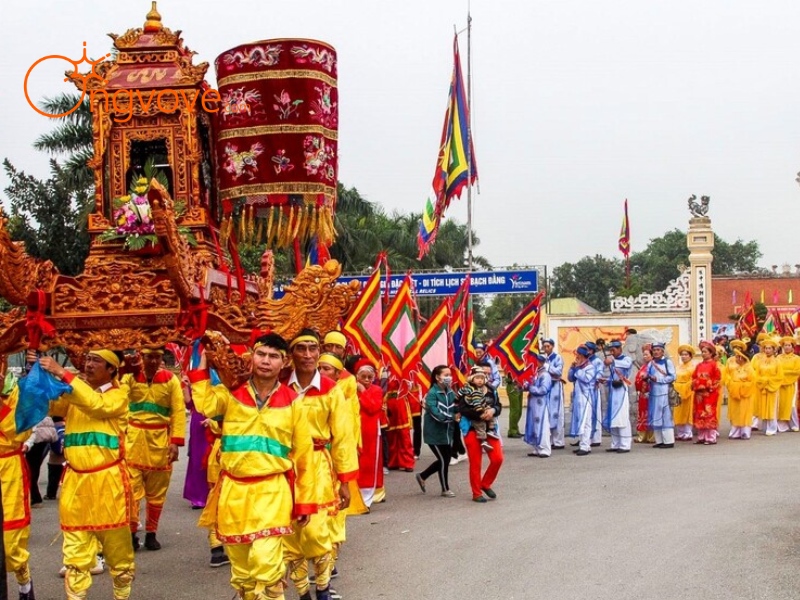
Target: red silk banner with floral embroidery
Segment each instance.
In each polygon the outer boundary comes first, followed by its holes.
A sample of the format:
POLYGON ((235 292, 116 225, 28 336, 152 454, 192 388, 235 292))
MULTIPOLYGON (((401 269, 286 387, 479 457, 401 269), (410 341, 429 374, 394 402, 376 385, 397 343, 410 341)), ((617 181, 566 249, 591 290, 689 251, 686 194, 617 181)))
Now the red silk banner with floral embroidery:
POLYGON ((275 39, 242 45, 222 53, 215 61, 221 110, 216 114, 215 142, 218 170, 219 194, 226 215, 239 211, 239 237, 265 239, 270 246, 281 247, 288 245, 298 238, 303 242, 315 236, 326 246, 333 242, 333 213, 336 201, 338 146, 338 102, 336 53, 332 47, 322 42, 300 39, 275 39))

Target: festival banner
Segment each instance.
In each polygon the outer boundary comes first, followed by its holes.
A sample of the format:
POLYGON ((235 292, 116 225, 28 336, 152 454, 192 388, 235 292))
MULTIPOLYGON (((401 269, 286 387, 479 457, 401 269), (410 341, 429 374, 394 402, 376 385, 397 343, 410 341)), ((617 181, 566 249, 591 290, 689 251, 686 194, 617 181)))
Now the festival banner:
POLYGON ((628 214, 628 202, 625 198, 624 207, 624 213, 619 238, 618 245, 620 252, 628 259, 630 252, 630 230, 628 214))
MULTIPOLYGON (((416 352, 410 357, 418 359, 415 370, 417 379, 423 391, 429 389, 432 383, 432 370, 439 365, 448 365, 449 357, 448 330, 450 314, 450 303, 445 299, 433 314, 423 328, 418 337, 416 352)), ((404 365, 404 372, 410 372, 412 365, 404 365)))
POLYGON ((538 336, 540 320, 540 307, 543 293, 539 292, 529 304, 520 311, 512 321, 487 349, 489 355, 499 360, 504 370, 508 374, 518 383, 522 384, 531 379, 537 364, 534 354, 538 353, 538 336))
POLYGON ((413 295, 411 277, 407 276, 402 285, 383 317, 382 329, 383 333, 382 352, 384 363, 389 370, 390 376, 404 379, 409 376, 403 367, 412 364, 416 364, 416 360, 413 356, 416 349, 416 307, 413 295))
POLYGON ((478 176, 471 136, 468 107, 461 67, 457 34, 454 39, 454 66, 447 107, 434 177, 432 183, 434 201, 431 214, 426 210, 421 223, 418 237, 419 251, 419 259, 425 256, 434 242, 443 216, 453 199, 460 197, 463 187, 477 183, 478 176))
POLYGON ((362 289, 361 295, 344 323, 342 328, 345 333, 354 343, 359 353, 377 368, 382 364, 381 356, 382 338, 382 309, 380 287, 380 262, 383 258, 379 257, 378 263, 369 279, 362 289))
POLYGON ((448 301, 450 308, 449 326, 450 346, 450 353, 449 364, 455 369, 454 380, 462 387, 466 382, 466 376, 471 358, 474 358, 474 349, 472 345, 472 340, 474 327, 471 298, 470 294, 471 276, 467 275, 464 281, 454 295, 448 301))
POLYGON ((747 292, 744 307, 736 326, 737 335, 740 339, 744 337, 748 337, 753 338, 756 332, 758 324, 753 301, 749 292, 747 292))

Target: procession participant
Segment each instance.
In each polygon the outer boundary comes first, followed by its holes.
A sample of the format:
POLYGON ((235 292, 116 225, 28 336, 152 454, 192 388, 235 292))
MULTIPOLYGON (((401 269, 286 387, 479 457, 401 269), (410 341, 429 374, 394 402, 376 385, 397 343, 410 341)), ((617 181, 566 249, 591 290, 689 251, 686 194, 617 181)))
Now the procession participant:
MULTIPOLYGON (((757 363, 765 357, 765 355, 761 350, 761 345, 764 340, 769 338, 769 334, 762 331, 757 336, 755 341, 750 343, 749 354, 751 358, 751 362, 755 372, 757 365, 757 363)), ((762 427, 761 420, 758 415, 758 402, 754 399, 753 409, 754 413, 753 419, 752 430, 757 431, 762 427)))
POLYGON ((564 363, 560 355, 554 351, 554 340, 545 338, 542 342, 543 353, 546 357, 547 369, 552 381, 552 385, 547 397, 548 417, 550 428, 552 449, 557 450, 565 449, 564 428, 564 386, 563 373, 564 363))
POLYGON ((607 373, 603 358, 597 352, 603 352, 604 341, 599 338, 600 345, 590 341, 584 345, 590 352, 589 359, 594 369, 594 377, 592 407, 591 436, 591 447, 600 447, 602 440, 602 434, 603 412, 602 413, 603 400, 602 396, 605 395, 605 386, 603 385, 607 380, 607 373))
MULTIPOLYGON (((210 497, 219 479, 221 468, 220 464, 221 458, 222 418, 213 419, 207 418, 202 422, 210 445, 208 454, 204 457, 204 465, 206 473, 210 497)), ((210 552, 209 566, 214 569, 230 564, 230 560, 225 553, 224 545, 217 535, 216 519, 207 527, 210 552)), ((209 519, 216 516, 208 515, 209 519)))
POLYGON ((374 384, 376 373, 375 367, 366 359, 359 359, 353 367, 357 382, 358 397, 360 406, 361 432, 361 448, 359 454, 359 465, 358 486, 365 505, 369 508, 375 500, 377 492, 383 489, 383 473, 381 447, 381 416, 383 412, 383 394, 380 386, 374 384))
POLYGON ((197 411, 188 391, 189 388, 185 384, 184 389, 185 404, 190 411, 189 434, 186 471, 183 492, 183 498, 190 502, 192 509, 198 510, 204 508, 208 494, 207 481, 207 475, 204 465, 204 458, 210 449, 203 425, 205 417, 197 411))
POLYGON ((604 425, 609 431, 611 435, 611 447, 606 452, 625 453, 630 452, 632 435, 630 421, 630 401, 629 397, 630 375, 633 363, 630 357, 623 355, 621 341, 615 340, 608 344, 610 355, 605 358, 604 363, 609 370, 608 389, 608 402, 604 425))
POLYGON ((386 434, 388 442, 388 469, 409 472, 413 472, 415 463, 411 435, 412 420, 408 397, 411 392, 411 385, 396 378, 391 378, 388 382, 385 396, 388 425, 386 429, 386 434))
POLYGON ((785 432, 790 430, 795 432, 799 430, 796 403, 798 387, 798 380, 800 380, 800 357, 794 351, 794 338, 785 336, 780 339, 782 353, 777 357, 780 362, 783 375, 783 380, 779 391, 778 422, 778 432, 785 432))
MULTIPOLYGON (((343 362, 338 355, 328 352, 321 354, 318 363, 319 372, 323 375, 336 382, 337 387, 341 389, 344 396, 344 405, 351 417, 351 425, 357 449, 361 447, 360 431, 361 427, 360 418, 360 409, 358 397, 358 385, 355 376, 345 370, 343 362)), ((338 572, 336 564, 341 546, 346 540, 346 518, 348 514, 362 514, 367 511, 360 494, 356 480, 352 480, 347 484, 350 486, 351 502, 349 509, 340 511, 332 517, 329 524, 333 546, 333 556, 334 564, 331 574, 331 578, 338 577, 338 572)))
MULTIPOLYGON (((6 376, 0 383, 1 388, 0 393, 0 494, 2 498, 3 522, 3 538, 6 570, 14 573, 19 587, 19 600, 35 600, 35 596, 29 564, 28 542, 30 533, 30 488, 28 468, 24 455, 24 444, 31 434, 30 431, 16 433, 16 413, 19 397, 19 391, 14 376, 6 376)), ((35 361, 35 352, 28 352, 28 362, 35 361)))
POLYGON ((287 364, 286 353, 289 345, 277 334, 269 333, 254 339, 251 376, 246 383, 232 390, 211 384, 205 350, 201 351, 196 370, 189 372, 193 400, 199 412, 211 419, 222 418, 222 430, 219 479, 209 497, 199 526, 215 524, 217 536, 223 543, 231 564, 231 584, 242 600, 284 599, 283 580, 285 570, 282 537, 292 532, 293 518, 297 527, 303 528, 316 508, 315 477, 311 436, 305 412, 295 400, 296 394, 279 381, 280 370, 287 364))
POLYGON ((700 348, 702 361, 696 366, 692 375, 692 387, 694 394, 694 404, 693 421, 698 433, 697 444, 713 445, 717 443, 718 413, 718 399, 720 391, 721 372, 717 361, 715 344, 707 341, 700 341, 700 348))
POLYGON ((284 557, 289 569, 289 574, 301 599, 305 600, 311 597, 307 561, 312 560, 314 566, 317 600, 328 600, 331 595, 329 585, 333 562, 333 544, 330 527, 331 518, 350 505, 350 489, 347 482, 358 478, 358 460, 351 416, 342 392, 333 380, 321 375, 317 368, 320 355, 319 339, 313 330, 303 329, 289 344, 293 368, 287 384, 297 393, 296 405, 302 408, 308 422, 314 450, 312 468, 315 478, 316 505, 319 511, 310 518, 308 525, 283 538, 284 557))
POLYGON ((548 458, 551 453, 551 429, 549 418, 548 398, 553 385, 552 378, 548 371, 547 358, 543 353, 536 356, 538 366, 536 375, 527 387, 528 395, 524 441, 534 448, 527 456, 536 456, 540 458, 548 458))
POLYGON ((507 437, 512 438, 517 438, 522 437, 519 431, 519 421, 522 415, 522 398, 523 388, 507 373, 504 377, 505 388, 509 404, 509 423, 507 437))
POLYGON ((501 377, 496 362, 487 355, 486 349, 486 345, 482 343, 474 344, 475 354, 475 364, 485 363, 491 368, 491 374, 487 382, 493 389, 498 390, 502 382, 501 377))
POLYGON ((777 412, 779 400, 779 392, 784 379, 781 363, 776 356, 777 342, 769 337, 761 341, 761 359, 751 361, 755 374, 756 391, 754 405, 754 415, 764 427, 766 436, 773 436, 778 432, 777 423, 777 412))
POLYGON ((431 387, 425 398, 424 431, 424 437, 436 460, 416 476, 416 480, 423 493, 426 493, 426 480, 436 472, 441 488, 441 496, 451 498, 456 496, 450 489, 448 475, 453 432, 455 431, 454 413, 456 397, 452 389, 452 373, 450 368, 445 365, 439 365, 434 368, 431 375, 432 383, 431 387))
POLYGON ((649 363, 652 359, 651 346, 647 344, 641 348, 642 358, 643 362, 638 371, 635 378, 635 386, 638 396, 637 401, 638 407, 637 432, 637 436, 634 441, 637 443, 655 443, 654 432, 648 425, 649 420, 648 413, 650 382, 648 373, 649 363))
POLYGON ((755 373, 749 359, 745 353, 747 349, 746 344, 740 340, 733 340, 728 344, 735 354, 727 361, 723 374, 723 382, 728 392, 728 415, 731 425, 729 439, 750 439, 753 414, 753 401, 755 373))
POLYGON ((578 437, 578 449, 573 452, 579 456, 585 456, 591 453, 591 440, 594 418, 593 414, 594 410, 596 371, 590 359, 591 351, 584 344, 575 350, 575 359, 569 369, 568 374, 568 380, 574 384, 571 403, 572 415, 570 437, 578 437))
POLYGON ((122 381, 129 389, 129 411, 126 441, 126 458, 133 494, 133 507, 130 524, 133 549, 137 550, 140 544, 137 532, 139 528, 140 505, 142 500, 146 500, 145 548, 152 551, 159 550, 161 545, 156 536, 159 522, 169 487, 173 463, 178 460, 179 446, 183 446, 186 427, 185 406, 183 391, 179 380, 173 373, 163 367, 163 349, 145 349, 140 350, 140 357, 135 357, 131 365, 134 372, 124 375, 122 381))
POLYGON ((648 365, 648 376, 650 380, 649 404, 648 408, 649 426, 654 430, 656 442, 653 447, 663 449, 674 448, 674 424, 672 416, 672 409, 669 403, 669 384, 675 381, 676 371, 672 360, 665 356, 665 344, 661 342, 656 342, 652 344, 653 358, 648 365))
POLYGON ((692 441, 693 437, 694 393, 692 386, 692 375, 697 364, 694 359, 695 351, 694 347, 684 343, 678 347, 679 362, 676 368, 676 377, 673 385, 681 400, 680 404, 673 409, 673 418, 675 425, 675 436, 677 441, 692 441))
POLYGON ((86 355, 81 378, 76 376, 50 357, 39 358, 42 368, 72 386, 72 392, 63 395, 50 406, 50 414, 65 418, 65 450, 66 464, 59 503, 60 522, 63 535, 63 561, 66 568, 65 587, 68 600, 85 599, 92 583, 91 568, 97 566, 96 548, 100 545, 111 574, 115 600, 129 599, 134 575, 134 554, 129 528, 131 489, 124 457, 125 439, 124 422, 128 412, 128 385, 118 383, 117 376, 121 361, 116 353, 108 349, 92 350, 86 355))
MULTIPOLYGON (((487 375, 481 367, 475 366, 471 373, 476 387, 484 390, 486 407, 479 411, 471 406, 467 394, 463 394, 459 391, 456 411, 469 427, 464 439, 469 459, 469 476, 473 502, 486 503, 488 499, 496 499, 497 495, 491 487, 497 476, 503 461, 503 454, 502 443, 499 437, 488 435, 482 443, 478 438, 474 425, 476 421, 483 421, 488 430, 496 420, 502 409, 500 402, 495 390, 485 383, 487 375), (488 445, 487 455, 490 463, 483 475, 481 475, 483 452, 483 444, 488 445)), ((486 372, 490 369, 490 365, 486 365, 486 372)))

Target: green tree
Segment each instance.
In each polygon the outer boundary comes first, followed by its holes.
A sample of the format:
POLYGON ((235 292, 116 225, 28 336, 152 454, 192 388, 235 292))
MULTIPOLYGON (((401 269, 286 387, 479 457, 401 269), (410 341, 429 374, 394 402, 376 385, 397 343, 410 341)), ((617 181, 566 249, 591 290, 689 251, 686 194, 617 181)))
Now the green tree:
MULTIPOLYGON (((66 185, 70 186, 75 190, 89 190, 94 188, 94 175, 87 163, 93 156, 92 115, 88 95, 75 111, 53 120, 58 123, 52 131, 39 137, 32 146, 39 150, 64 159, 61 165, 61 177, 66 185)), ((42 110, 52 114, 60 114, 69 110, 80 101, 80 95, 73 93, 63 93, 52 99, 46 98, 42 103, 42 110)))
POLYGON ((592 257, 587 256, 574 263, 565 263, 555 268, 550 279, 551 298, 576 297, 591 306, 601 311, 610 311, 610 301, 609 292, 617 289, 624 282, 624 266, 620 260, 607 258, 600 255, 592 257))
POLYGON ((75 190, 69 176, 55 161, 51 161, 51 177, 42 181, 17 169, 6 159, 3 165, 11 184, 5 190, 10 202, 9 232, 13 239, 24 242, 28 253, 33 257, 52 261, 62 274, 76 275, 82 272, 85 259, 88 253, 90 239, 86 227, 88 213, 93 206, 94 195, 86 190, 75 190))

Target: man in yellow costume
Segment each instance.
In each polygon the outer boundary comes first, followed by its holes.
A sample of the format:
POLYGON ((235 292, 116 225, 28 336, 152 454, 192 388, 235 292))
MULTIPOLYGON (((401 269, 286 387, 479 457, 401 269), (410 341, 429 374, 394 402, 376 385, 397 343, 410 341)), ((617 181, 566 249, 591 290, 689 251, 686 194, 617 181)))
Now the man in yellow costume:
POLYGON ((129 522, 131 491, 127 469, 124 459, 124 437, 123 424, 128 408, 128 386, 118 383, 116 376, 120 365, 120 358, 109 349, 91 351, 86 355, 82 377, 76 377, 51 357, 41 357, 40 362, 43 369, 72 386, 72 392, 63 395, 51 405, 50 414, 66 418, 64 446, 67 463, 63 478, 59 506, 63 543, 64 564, 66 568, 65 587, 68 600, 85 599, 92 583, 91 568, 95 566, 97 542, 102 545, 104 557, 112 575, 114 600, 126 600, 130 595, 134 572, 134 554, 129 531, 129 522))
POLYGON ((796 405, 798 386, 798 381, 800 377, 800 357, 794 352, 794 337, 786 336, 780 339, 782 354, 776 356, 780 363, 783 376, 783 381, 779 391, 778 418, 778 432, 792 431, 796 432, 800 430, 796 405))
POLYGON ((24 443, 31 434, 30 430, 17 435, 15 422, 19 390, 12 375, 0 380, 0 446, 0 482, 2 497, 3 519, 3 540, 5 551, 6 569, 14 573, 19 587, 19 600, 35 600, 29 564, 29 552, 27 548, 30 531, 30 501, 29 496, 30 484, 27 465, 24 455, 24 443))
POLYGON ((287 363, 287 342, 277 334, 271 333, 256 338, 253 349, 251 378, 243 385, 233 390, 211 384, 204 350, 201 354, 197 370, 189 371, 193 401, 198 411, 211 419, 222 418, 222 434, 220 448, 220 473, 199 524, 202 528, 214 524, 231 564, 231 583, 242 600, 284 599, 283 578, 286 572, 281 536, 292 533, 292 518, 302 530, 316 508, 312 441, 307 422, 293 391, 278 381, 280 371, 287 363))
POLYGON ((134 363, 135 372, 126 375, 121 379, 129 388, 129 412, 126 445, 126 458, 133 494, 133 506, 130 525, 133 549, 138 550, 140 541, 138 537, 140 506, 142 500, 146 499, 145 549, 154 551, 160 549, 161 545, 156 536, 159 522, 168 491, 173 464, 178 458, 179 446, 183 446, 186 426, 184 397, 178 377, 163 367, 163 349, 142 349, 140 362, 134 363))
POLYGON ((301 600, 311 600, 307 561, 312 561, 314 566, 317 600, 328 600, 332 597, 329 585, 334 561, 330 522, 338 512, 347 508, 350 502, 349 480, 358 480, 358 462, 351 413, 341 390, 333 380, 320 374, 317 368, 320 355, 319 338, 313 330, 304 329, 290 342, 290 354, 294 368, 289 379, 289 385, 298 395, 298 403, 303 409, 310 427, 314 450, 314 470, 316 478, 316 502, 320 511, 311 517, 308 526, 283 539, 290 576, 296 587, 301 600))

